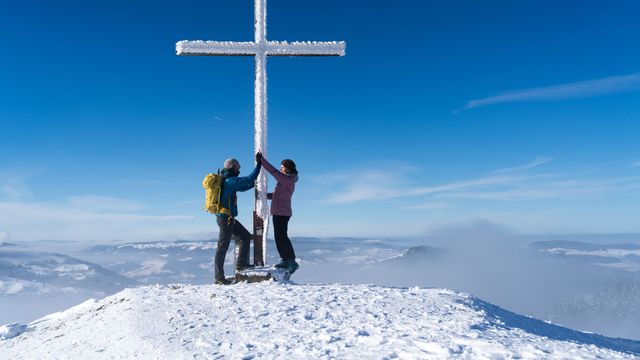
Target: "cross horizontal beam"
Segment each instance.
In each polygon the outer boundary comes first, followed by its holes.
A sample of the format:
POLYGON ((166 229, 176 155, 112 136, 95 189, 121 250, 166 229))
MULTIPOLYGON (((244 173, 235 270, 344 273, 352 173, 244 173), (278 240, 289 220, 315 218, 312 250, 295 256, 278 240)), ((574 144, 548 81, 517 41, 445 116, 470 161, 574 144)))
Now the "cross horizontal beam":
POLYGON ((342 41, 322 42, 311 41, 305 42, 267 41, 263 43, 247 42, 184 40, 176 43, 176 55, 208 56, 253 56, 259 54, 263 54, 271 56, 345 56, 346 43, 342 41))

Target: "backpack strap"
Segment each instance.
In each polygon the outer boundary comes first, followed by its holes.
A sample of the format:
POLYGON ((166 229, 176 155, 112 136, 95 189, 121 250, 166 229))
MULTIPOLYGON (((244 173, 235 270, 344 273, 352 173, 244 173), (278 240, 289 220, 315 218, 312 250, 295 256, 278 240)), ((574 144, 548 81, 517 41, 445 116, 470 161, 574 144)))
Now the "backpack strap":
MULTIPOLYGON (((225 207, 220 207, 220 213, 227 215, 228 215, 228 219, 227 224, 230 225, 235 221, 235 220, 232 213, 231 213, 230 209, 224 208, 225 207)), ((230 195, 228 195, 228 199, 229 207, 231 206, 230 197, 230 195)))

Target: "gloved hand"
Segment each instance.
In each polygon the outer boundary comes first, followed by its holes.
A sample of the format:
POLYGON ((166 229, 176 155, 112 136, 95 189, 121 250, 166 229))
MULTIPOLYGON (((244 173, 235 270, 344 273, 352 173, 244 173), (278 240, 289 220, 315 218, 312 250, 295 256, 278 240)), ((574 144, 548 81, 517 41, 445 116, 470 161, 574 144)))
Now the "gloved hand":
POLYGON ((259 151, 258 151, 255 156, 256 162, 257 165, 259 166, 263 165, 261 164, 262 162, 262 153, 259 151))

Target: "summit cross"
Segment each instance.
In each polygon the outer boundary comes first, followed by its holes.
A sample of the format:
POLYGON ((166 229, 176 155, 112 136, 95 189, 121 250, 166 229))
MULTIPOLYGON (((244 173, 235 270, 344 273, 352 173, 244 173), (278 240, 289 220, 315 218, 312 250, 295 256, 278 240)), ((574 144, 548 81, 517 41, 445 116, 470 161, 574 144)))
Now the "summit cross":
MULTIPOLYGON (((254 153, 260 150, 266 157, 267 153, 267 75, 266 66, 267 56, 344 56, 346 45, 345 41, 319 42, 314 41, 304 42, 268 41, 266 37, 266 17, 267 7, 266 0, 254 0, 254 7, 255 41, 251 42, 184 40, 176 43, 176 55, 213 56, 254 56, 255 62, 255 83, 254 87, 255 115, 254 153)), ((265 219, 268 225, 269 208, 267 202, 267 181, 266 174, 262 170, 257 181, 254 217, 254 265, 265 264, 266 256, 266 232, 264 224, 265 219)))

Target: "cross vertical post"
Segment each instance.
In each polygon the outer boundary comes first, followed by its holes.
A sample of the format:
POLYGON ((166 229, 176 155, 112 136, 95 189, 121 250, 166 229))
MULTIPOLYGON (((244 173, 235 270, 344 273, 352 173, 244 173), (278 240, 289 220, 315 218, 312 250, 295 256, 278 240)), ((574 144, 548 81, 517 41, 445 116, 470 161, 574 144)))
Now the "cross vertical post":
MULTIPOLYGON (((176 55, 213 56, 254 56, 255 62, 255 82, 254 87, 255 115, 254 152, 261 151, 267 157, 267 56, 345 56, 346 42, 302 42, 268 41, 266 35, 266 26, 267 0, 254 0, 254 23, 255 27, 254 42, 246 42, 183 40, 176 43, 176 55)), ((263 170, 256 181, 255 206, 253 219, 254 265, 266 265, 266 246, 269 212, 269 207, 267 201, 267 177, 263 170)))
MULTIPOLYGON (((254 35, 257 46, 261 51, 257 51, 254 58, 255 66, 254 99, 255 116, 254 119, 255 128, 254 137, 254 154, 261 150, 265 155, 267 152, 267 93, 267 75, 266 68, 267 56, 263 49, 266 41, 266 0, 255 0, 254 5, 254 22, 255 30, 254 35)), ((267 186, 267 178, 265 172, 261 171, 257 180, 253 216, 253 237, 254 265, 261 266, 266 264, 266 239, 265 222, 268 230, 268 214, 266 198, 267 186)))

